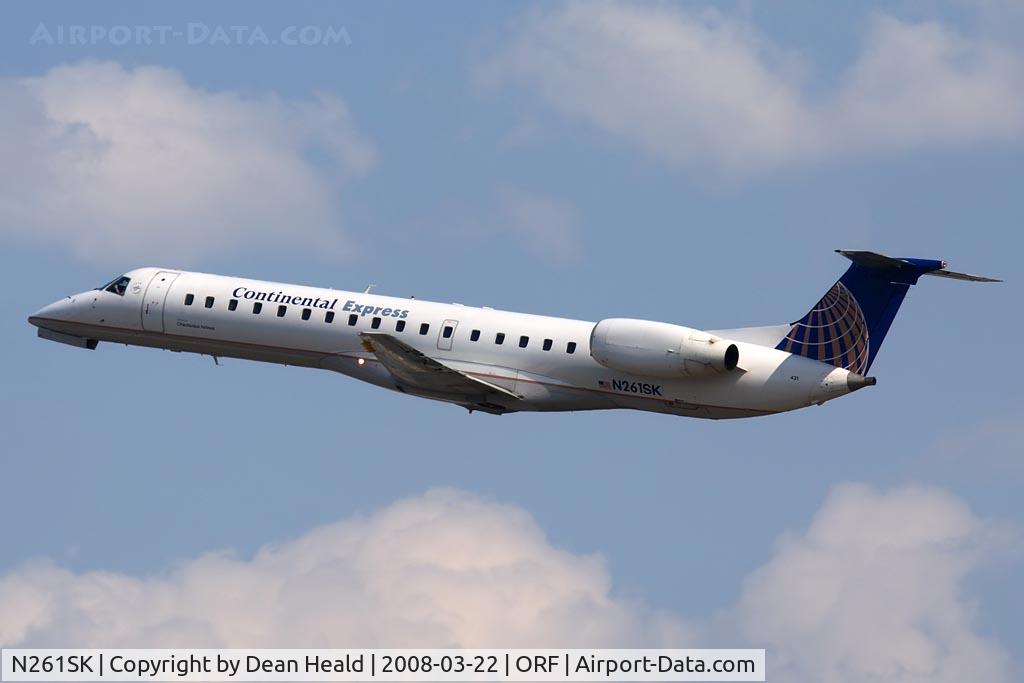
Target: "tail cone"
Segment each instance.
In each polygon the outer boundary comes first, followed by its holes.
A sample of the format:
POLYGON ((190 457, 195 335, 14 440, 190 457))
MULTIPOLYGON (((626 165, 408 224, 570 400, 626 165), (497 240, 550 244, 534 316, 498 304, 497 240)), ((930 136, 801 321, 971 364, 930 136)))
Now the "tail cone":
POLYGON ((847 377, 847 385, 850 392, 852 392, 867 386, 874 386, 877 381, 875 377, 866 376, 850 372, 847 377))

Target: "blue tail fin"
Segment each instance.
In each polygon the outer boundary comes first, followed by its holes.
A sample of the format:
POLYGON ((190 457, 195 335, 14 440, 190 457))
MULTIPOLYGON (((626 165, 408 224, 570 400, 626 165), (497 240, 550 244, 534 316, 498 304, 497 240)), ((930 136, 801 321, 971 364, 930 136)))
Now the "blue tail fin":
POLYGON ((893 258, 866 251, 836 250, 853 262, 846 272, 805 316, 793 324, 790 331, 775 348, 835 365, 860 374, 868 372, 881 345, 910 286, 916 284, 920 276, 927 274, 972 281, 999 282, 993 279, 945 270, 947 265, 943 261, 908 258, 893 258))

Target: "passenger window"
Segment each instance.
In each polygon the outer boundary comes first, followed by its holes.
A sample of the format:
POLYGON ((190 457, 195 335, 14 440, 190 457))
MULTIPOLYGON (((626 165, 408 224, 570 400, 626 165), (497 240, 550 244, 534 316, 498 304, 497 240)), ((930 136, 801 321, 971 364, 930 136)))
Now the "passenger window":
POLYGON ((406 321, 404 320, 400 320, 396 322, 396 326, 395 328, 397 332, 401 332, 404 331, 406 325, 406 321))
POLYGON ((302 320, 309 320, 311 315, 311 309, 309 308, 304 308, 302 312, 302 317, 301 315, 302 320))
POLYGON ((214 297, 210 296, 208 296, 205 300, 205 308, 209 309, 213 307, 214 303, 214 297))
POLYGON ((231 311, 235 311, 237 308, 238 304, 238 300, 236 299, 231 299, 230 301, 229 299, 228 310, 231 311))
POLYGON ((356 314, 350 314, 349 318, 348 319, 348 325, 351 326, 355 326, 357 323, 358 319, 358 315, 356 314))
POLYGON ((480 336, 480 330, 473 329, 470 336, 471 341, 475 342, 479 340, 480 336))
POLYGON ((528 345, 529 341, 529 337, 527 336, 521 336, 519 340, 519 347, 522 348, 526 348, 528 345))
POLYGON ((371 328, 374 329, 379 329, 380 325, 381 325, 382 319, 379 317, 374 317, 371 322, 371 328))
POLYGON ((451 338, 454 330, 453 326, 445 326, 443 329, 443 338, 447 339, 451 338))
POLYGON ((420 326, 419 330, 419 334, 421 335, 425 335, 428 333, 429 329, 429 324, 427 323, 422 323, 420 326))
POLYGON ((505 333, 497 333, 495 339, 495 344, 497 345, 501 345, 504 343, 505 337, 505 333))
POLYGON ((572 354, 575 352, 577 344, 571 341, 567 343, 566 349, 566 353, 568 354, 572 354))
POLYGON ((194 294, 188 293, 190 294, 186 294, 184 302, 185 307, 186 306, 190 306, 193 304, 194 300, 194 294))
POLYGON ((328 311, 325 315, 325 323, 333 323, 334 318, 336 314, 332 311, 328 311))
POLYGON ((253 307, 253 311, 252 309, 253 314, 260 314, 262 309, 262 303, 260 302, 254 302, 253 307))
POLYGON ((543 342, 543 350, 546 351, 550 351, 554 342, 550 339, 545 339, 543 342))
POLYGON ((279 305, 278 309, 277 310, 277 317, 285 317, 287 309, 287 305, 279 305))

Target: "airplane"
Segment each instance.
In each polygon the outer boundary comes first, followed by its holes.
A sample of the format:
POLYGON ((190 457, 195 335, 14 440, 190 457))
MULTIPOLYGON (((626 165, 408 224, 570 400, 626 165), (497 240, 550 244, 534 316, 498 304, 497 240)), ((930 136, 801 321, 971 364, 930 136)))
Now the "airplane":
POLYGON ((519 411, 569 411, 625 408, 691 417, 717 419, 763 416, 820 404, 877 383, 868 373, 907 291, 923 274, 984 283, 1001 280, 952 271, 940 260, 890 257, 868 251, 836 250, 852 262, 844 274, 803 317, 791 324, 705 331, 666 322, 613 317, 593 322, 370 294, 370 287, 361 293, 150 267, 135 269, 96 289, 70 296, 42 308, 28 318, 41 338, 92 350, 102 341, 204 354, 331 370, 392 390, 495 415, 519 411))

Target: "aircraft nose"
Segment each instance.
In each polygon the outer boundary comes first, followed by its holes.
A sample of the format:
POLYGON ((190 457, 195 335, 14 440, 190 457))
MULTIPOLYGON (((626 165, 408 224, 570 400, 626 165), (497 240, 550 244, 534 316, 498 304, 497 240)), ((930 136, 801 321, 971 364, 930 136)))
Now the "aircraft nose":
POLYGON ((62 321, 70 319, 75 299, 76 298, 70 296, 43 307, 28 317, 28 322, 33 325, 40 327, 44 325, 46 320, 53 320, 62 321))

